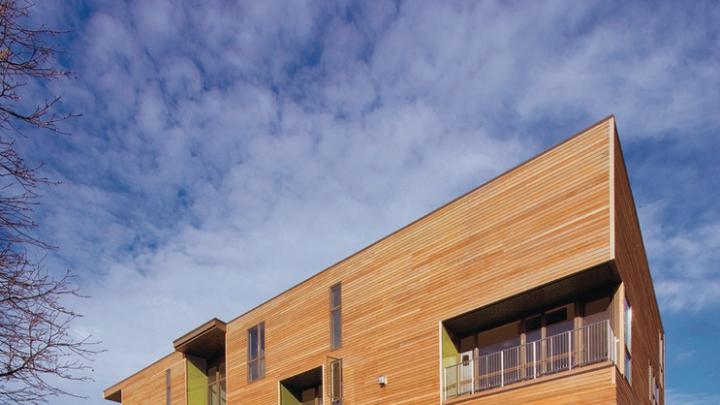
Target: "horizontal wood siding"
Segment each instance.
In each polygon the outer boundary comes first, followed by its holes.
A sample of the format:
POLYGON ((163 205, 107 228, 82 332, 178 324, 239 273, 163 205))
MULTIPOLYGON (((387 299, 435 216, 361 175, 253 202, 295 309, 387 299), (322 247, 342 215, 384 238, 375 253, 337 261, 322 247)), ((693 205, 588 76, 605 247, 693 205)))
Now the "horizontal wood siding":
MULTIPOLYGON (((607 120, 564 143, 503 175, 313 277, 244 315, 228 323, 226 339, 229 404, 277 404, 278 381, 326 363, 327 356, 343 358, 345 404, 436 404, 440 401, 439 321, 517 294, 610 260, 612 256, 610 245, 610 128, 607 120), (260 322, 266 322, 266 377, 248 385, 246 371, 247 329, 260 322), (330 352, 329 311, 329 287, 342 281, 343 347, 330 352), (381 374, 387 376, 388 384, 382 388, 376 381, 381 374)), ((572 403, 571 385, 553 381, 545 386, 552 391, 560 384, 557 393, 560 403, 572 403)), ((591 390, 593 376, 575 377, 591 390)), ((604 393, 601 402, 615 394, 604 393)))
MULTIPOLYGON (((625 294, 633 307, 632 352, 632 383, 630 392, 624 392, 623 396, 632 395, 631 404, 650 404, 648 372, 651 365, 655 375, 659 375, 659 334, 662 329, 661 321, 634 203, 626 168, 622 156, 622 150, 613 124, 615 225, 615 263, 625 287, 625 294)), ((661 387, 661 404, 664 404, 664 391, 661 387)))
MULTIPOLYGON (((122 405, 166 405, 166 370, 170 369, 171 375, 171 405, 185 405, 185 360, 183 354, 176 352, 169 355, 118 384, 122 390, 122 405)), ((114 389, 112 387, 106 391, 114 389)))

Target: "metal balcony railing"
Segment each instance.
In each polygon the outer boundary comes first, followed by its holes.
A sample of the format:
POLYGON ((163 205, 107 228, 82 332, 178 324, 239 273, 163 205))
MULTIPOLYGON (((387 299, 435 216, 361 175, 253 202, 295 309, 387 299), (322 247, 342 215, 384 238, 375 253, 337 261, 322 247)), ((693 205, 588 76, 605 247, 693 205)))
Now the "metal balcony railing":
POLYGON ((473 358, 463 363, 447 367, 443 371, 443 395, 446 400, 456 397, 536 378, 554 373, 604 361, 615 362, 616 339, 608 319, 542 339, 488 354, 478 355, 477 349, 473 358))

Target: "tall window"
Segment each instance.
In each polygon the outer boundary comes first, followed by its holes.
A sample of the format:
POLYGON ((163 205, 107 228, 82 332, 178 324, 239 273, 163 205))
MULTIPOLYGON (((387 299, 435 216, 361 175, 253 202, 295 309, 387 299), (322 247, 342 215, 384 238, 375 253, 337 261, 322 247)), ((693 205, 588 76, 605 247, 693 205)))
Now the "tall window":
POLYGON ((656 405, 659 404, 659 390, 657 380, 657 376, 655 376, 653 370, 652 365, 649 365, 648 376, 649 398, 652 405, 656 405))
POLYGON ((631 383, 632 373, 632 309, 629 301, 625 298, 624 305, 624 331, 625 373, 625 377, 629 383, 631 383))
POLYGON ((331 359, 329 363, 329 392, 331 401, 331 405, 338 405, 342 404, 342 359, 331 359))
POLYGON ((330 320, 331 342, 331 349, 336 349, 342 346, 341 303, 341 284, 339 283, 334 285, 330 289, 330 320))
POLYGON ((248 347, 247 351, 248 355, 248 370, 247 374, 249 383, 263 377, 265 372, 265 338, 264 323, 261 323, 248 330, 248 347))

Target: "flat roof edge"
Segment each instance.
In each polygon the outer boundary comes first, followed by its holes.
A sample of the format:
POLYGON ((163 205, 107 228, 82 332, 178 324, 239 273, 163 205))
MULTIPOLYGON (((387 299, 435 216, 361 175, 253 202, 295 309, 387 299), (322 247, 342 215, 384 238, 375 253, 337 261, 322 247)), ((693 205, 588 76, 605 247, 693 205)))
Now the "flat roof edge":
POLYGON ((173 343, 175 350, 177 350, 188 343, 212 330, 216 329, 225 332, 226 330, 226 323, 218 318, 213 318, 180 337, 174 340, 173 343))

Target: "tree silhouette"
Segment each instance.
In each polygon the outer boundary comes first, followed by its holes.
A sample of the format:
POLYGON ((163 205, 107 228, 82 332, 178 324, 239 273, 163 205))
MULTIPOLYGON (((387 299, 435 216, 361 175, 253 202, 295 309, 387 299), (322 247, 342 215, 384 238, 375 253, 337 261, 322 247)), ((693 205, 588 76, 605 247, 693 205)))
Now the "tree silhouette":
POLYGON ((42 27, 32 28, 25 25, 32 23, 28 17, 33 4, 24 1, 0 0, 0 404, 40 404, 57 395, 74 395, 55 386, 58 379, 85 380, 88 362, 96 352, 89 337, 77 337, 70 328, 71 323, 81 315, 62 304, 66 298, 79 295, 71 274, 68 270, 56 278, 43 268, 40 257, 55 247, 34 237, 34 232, 38 226, 35 220, 34 210, 41 201, 40 188, 53 183, 39 173, 40 166, 31 166, 17 151, 16 142, 23 134, 23 129, 42 128, 54 133, 63 133, 57 125, 73 115, 55 113, 61 101, 60 97, 54 97, 40 102, 24 100, 19 91, 30 81, 45 81, 70 76, 69 72, 56 67, 53 41, 61 32, 42 27))

